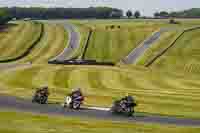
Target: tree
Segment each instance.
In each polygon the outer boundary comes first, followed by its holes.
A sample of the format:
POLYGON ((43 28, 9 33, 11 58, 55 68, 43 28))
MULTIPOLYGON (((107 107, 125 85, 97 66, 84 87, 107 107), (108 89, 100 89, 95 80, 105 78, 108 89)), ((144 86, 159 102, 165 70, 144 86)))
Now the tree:
POLYGON ((4 25, 5 24, 12 19, 11 17, 6 10, 2 9, 0 9, 0 25, 4 25))
POLYGON ((154 15, 155 19, 156 18, 160 17, 160 13, 159 12, 155 12, 154 15))
POLYGON ((169 13, 165 11, 161 11, 160 14, 161 17, 169 17, 169 13))
POLYGON ((138 11, 137 10, 134 14, 135 18, 139 18, 141 15, 142 14, 138 11))
POLYGON ((171 17, 176 17, 178 15, 177 12, 172 12, 168 15, 171 17))
POLYGON ((129 18, 133 16, 133 14, 131 10, 129 10, 126 12, 126 16, 129 18))

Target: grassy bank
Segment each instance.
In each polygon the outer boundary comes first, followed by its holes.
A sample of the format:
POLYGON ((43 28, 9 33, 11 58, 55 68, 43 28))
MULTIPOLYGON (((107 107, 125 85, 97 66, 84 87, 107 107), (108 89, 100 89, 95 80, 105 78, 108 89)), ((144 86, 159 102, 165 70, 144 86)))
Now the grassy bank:
MULTIPOLYGON (((22 22, 17 22, 15 28, 10 30, 5 34, 4 32, 2 36, 4 36, 0 41, 1 46, 0 47, 0 60, 4 60, 11 59, 15 58, 25 53, 25 51, 31 47, 36 41, 39 38, 42 31, 41 25, 40 23, 32 22, 26 22, 20 21, 22 22)), ((1 32, 0 35, 1 37, 1 32)))
POLYGON ((68 39, 68 32, 64 30, 64 29, 62 26, 54 24, 49 24, 45 23, 44 26, 44 33, 41 39, 41 40, 36 46, 30 53, 28 56, 19 61, 16 62, 21 63, 26 62, 41 63, 47 63, 49 59, 51 59, 55 57, 61 53, 68 44, 67 45, 68 39))
POLYGON ((157 60, 156 60, 152 66, 155 68, 160 68, 168 70, 179 71, 181 70, 182 71, 195 73, 199 73, 199 63, 200 55, 198 51, 200 50, 199 43, 200 39, 199 38, 200 32, 199 28, 198 30, 195 30, 184 33, 182 37, 177 40, 173 47, 172 47, 163 55, 157 60))
POLYGON ((31 98, 35 88, 43 85, 47 85, 50 87, 52 95, 50 97, 50 101, 62 102, 65 95, 71 91, 71 88, 78 87, 82 87, 85 94, 87 96, 86 101, 86 105, 105 106, 109 107, 112 103, 116 99, 123 96, 128 93, 136 97, 136 98, 139 103, 139 105, 136 110, 140 112, 156 113, 156 114, 180 116, 181 117, 187 117, 200 118, 199 112, 200 110, 199 106, 200 94, 199 85, 199 81, 200 77, 197 75, 184 74, 180 73, 181 74, 176 73, 172 74, 164 72, 157 72, 137 67, 129 68, 123 67, 119 68, 115 67, 104 67, 82 66, 70 66, 66 67, 58 66, 52 66, 36 65, 36 66, 24 69, 25 68, 18 68, 18 70, 14 70, 6 72, 2 72, 0 79, 2 88, 1 93, 5 93, 21 97, 31 98))
POLYGON ((93 33, 91 37, 91 39, 89 43, 89 46, 86 53, 86 59, 95 59, 99 61, 106 61, 117 62, 124 57, 128 55, 131 50, 135 48, 138 44, 144 40, 149 36, 155 31, 159 29, 157 26, 149 24, 146 25, 142 23, 141 24, 133 23, 107 23, 109 24, 104 23, 104 25, 102 24, 97 24, 93 26, 94 28, 93 33), (116 26, 112 29, 111 27, 112 25, 116 26))
POLYGON ((109 132, 120 133, 124 132, 129 133, 136 132, 141 133, 159 133, 161 132, 166 133, 170 132, 177 133, 198 133, 200 129, 200 128, 196 127, 182 127, 165 125, 153 124, 134 123, 120 122, 116 122, 100 120, 91 119, 63 117, 49 116, 32 114, 28 113, 12 112, 2 112, 1 110, 0 115, 1 119, 0 120, 0 132, 5 133, 48 133, 67 133, 71 132, 82 133, 96 133, 109 132))
POLYGON ((138 65, 144 66, 148 63, 164 50, 170 45, 171 45, 172 41, 173 43, 179 35, 184 31, 182 30, 178 29, 180 30, 171 30, 166 32, 162 34, 160 38, 145 51, 143 55, 139 58, 138 59, 135 64, 138 65))

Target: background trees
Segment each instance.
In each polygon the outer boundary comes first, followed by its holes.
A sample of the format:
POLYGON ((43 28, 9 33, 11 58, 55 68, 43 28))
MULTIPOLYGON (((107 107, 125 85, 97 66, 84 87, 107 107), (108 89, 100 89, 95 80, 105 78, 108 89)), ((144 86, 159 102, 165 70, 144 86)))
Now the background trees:
POLYGON ((27 8, 18 7, 15 7, 11 8, 0 8, 5 10, 8 12, 12 15, 12 17, 19 19, 27 18, 38 19, 57 19, 76 18, 80 18, 78 19, 87 18, 98 18, 102 19, 111 18, 119 18, 123 16, 123 11, 119 9, 113 8, 104 7, 100 7, 80 8, 39 8, 35 7, 27 8))
POLYGON ((130 10, 129 9, 126 13, 126 16, 129 18, 131 18, 133 15, 132 11, 130 10))
POLYGON ((200 18, 200 8, 194 8, 186 10, 182 11, 179 11, 175 12, 175 11, 167 13, 169 12, 166 11, 156 12, 154 13, 154 17, 159 18, 167 18, 171 17, 184 18, 200 18))
POLYGON ((5 11, 7 10, 0 9, 0 25, 6 24, 6 23, 12 19, 10 15, 9 16, 8 12, 5 11))
POLYGON ((139 18, 141 15, 142 14, 138 11, 137 10, 134 14, 135 18, 139 18))

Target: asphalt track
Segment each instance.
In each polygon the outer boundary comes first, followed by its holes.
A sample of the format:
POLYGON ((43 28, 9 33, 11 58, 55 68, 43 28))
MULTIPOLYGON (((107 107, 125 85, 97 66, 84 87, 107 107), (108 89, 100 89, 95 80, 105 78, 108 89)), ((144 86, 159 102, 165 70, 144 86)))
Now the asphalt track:
POLYGON ((167 31, 172 29, 169 28, 166 28, 162 29, 156 32, 150 37, 148 38, 140 44, 139 44, 137 48, 133 49, 128 56, 121 60, 122 63, 125 64, 131 64, 135 63, 138 58, 142 55, 143 55, 146 50, 156 41, 158 40, 162 33, 166 32, 167 31))
POLYGON ((134 117, 128 117, 116 115, 114 115, 105 108, 84 108, 80 110, 76 111, 77 110, 64 109, 61 105, 57 104, 40 105, 31 103, 31 100, 27 100, 1 94, 0 97, 0 110, 3 109, 7 109, 15 111, 26 112, 49 115, 56 115, 70 117, 78 117, 94 119, 106 120, 110 120, 120 122, 133 122, 133 123, 137 122, 152 123, 165 124, 181 126, 200 126, 200 120, 181 118, 177 118, 166 116, 160 116, 138 113, 136 113, 134 117))

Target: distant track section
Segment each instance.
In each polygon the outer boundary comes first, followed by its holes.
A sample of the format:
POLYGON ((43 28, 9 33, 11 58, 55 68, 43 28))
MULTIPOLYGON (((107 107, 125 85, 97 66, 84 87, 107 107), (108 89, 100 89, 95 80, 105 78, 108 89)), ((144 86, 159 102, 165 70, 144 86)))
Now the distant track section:
POLYGON ((63 23, 65 24, 57 22, 57 24, 63 25, 66 31, 67 30, 69 34, 69 39, 68 44, 65 45, 67 45, 65 49, 57 56, 52 59, 49 60, 51 61, 55 60, 62 61, 68 59, 70 59, 71 55, 72 57, 73 52, 79 48, 80 36, 78 32, 76 30, 74 26, 74 25, 67 23, 63 23))
POLYGON ((149 67, 159 58, 167 52, 170 48, 174 46, 179 39, 186 33, 194 30, 200 29, 200 27, 193 27, 195 28, 190 28, 185 30, 171 43, 167 48, 162 51, 156 56, 148 62, 147 63, 146 65, 145 63, 145 67, 149 67))
POLYGON ((140 44, 139 44, 137 48, 133 49, 128 56, 121 60, 120 62, 124 64, 131 64, 135 63, 138 58, 143 54, 144 54, 144 53, 154 42, 158 40, 162 33, 166 32, 167 31, 169 30, 167 29, 161 29, 160 31, 156 32, 150 37, 144 41, 140 44))

